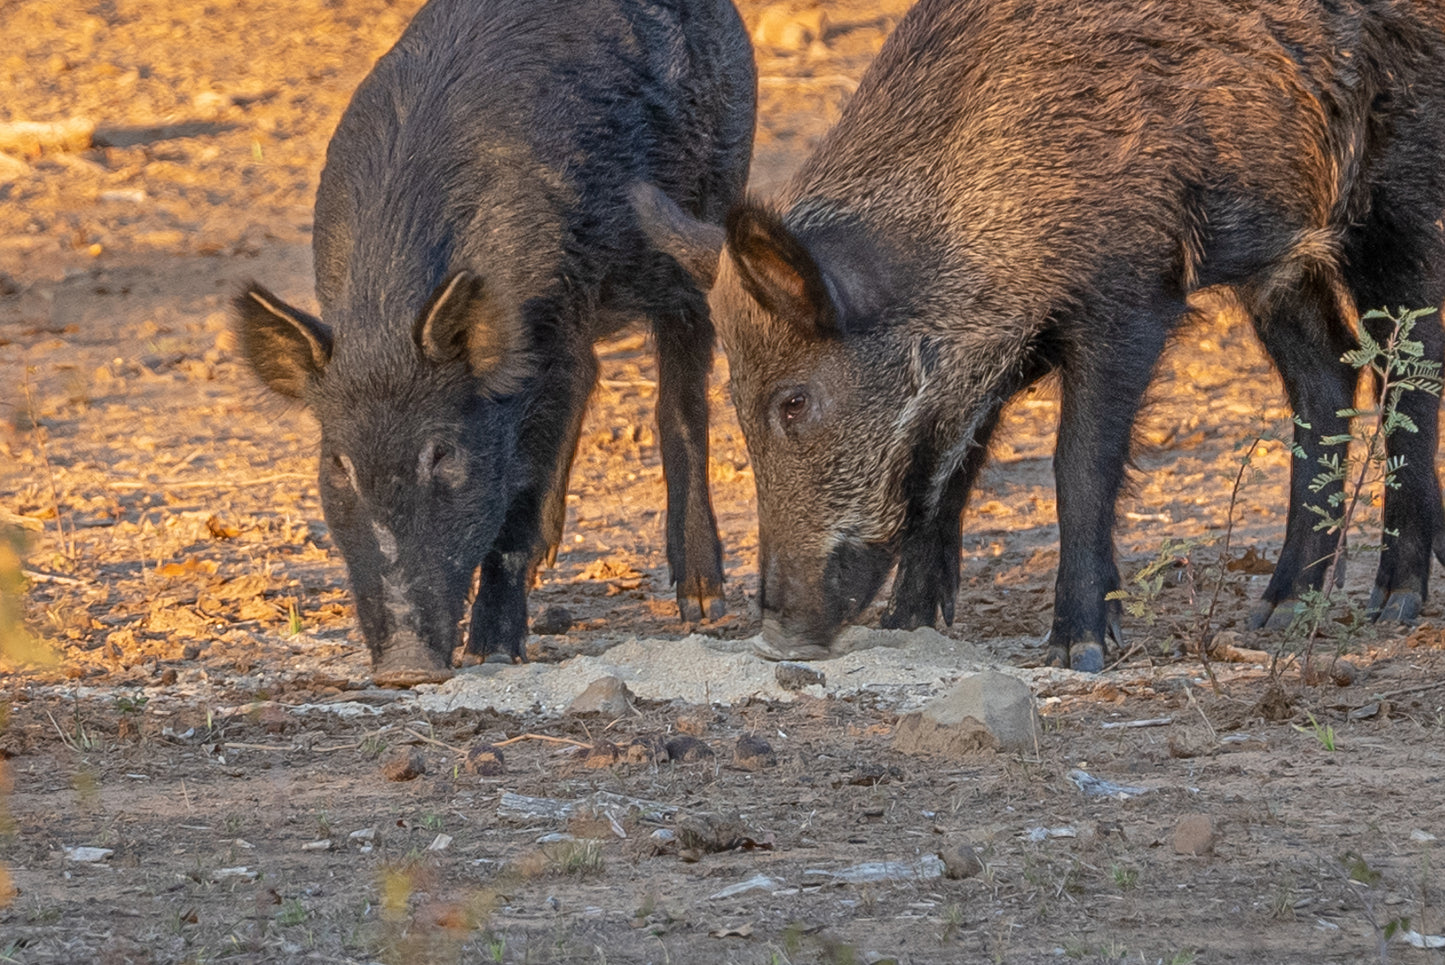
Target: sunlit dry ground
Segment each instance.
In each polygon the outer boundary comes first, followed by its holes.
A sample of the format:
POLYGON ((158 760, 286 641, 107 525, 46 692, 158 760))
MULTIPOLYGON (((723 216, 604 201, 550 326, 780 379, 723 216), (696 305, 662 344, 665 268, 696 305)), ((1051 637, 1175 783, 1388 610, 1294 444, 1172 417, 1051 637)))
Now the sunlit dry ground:
MULTIPOLYGON (((253 276, 302 304, 310 303, 310 203, 328 135, 354 85, 415 10, 415 2, 211 4, 139 0, 78 6, 33 2, 0 6, 0 121, 89 119, 101 146, 0 162, 0 520, 26 533, 30 623, 60 654, 56 668, 6 677, 8 718, 0 747, 11 796, 1 856, 18 891, 0 911, 0 961, 345 961, 1014 962, 1081 960, 1292 962, 1377 960, 1384 928, 1441 935, 1442 736, 1440 608, 1411 636, 1357 644, 1355 682, 1306 689, 1286 671, 1292 706, 1261 705, 1267 673, 1247 663, 1222 667, 1223 693, 1199 686, 1197 662, 1173 654, 1195 629, 1185 587, 1172 582, 1129 631, 1137 646, 1124 667, 1096 680, 1064 676, 1043 697, 1046 726, 1037 754, 934 762, 892 750, 893 712, 868 698, 704 708, 649 704, 618 722, 462 713, 426 718, 394 695, 365 689, 368 668, 315 494, 315 424, 262 396, 238 363, 223 307, 237 283, 253 276), (593 744, 696 735, 719 755, 702 763, 601 762, 553 739, 510 743, 501 776, 471 774, 455 751, 528 733, 593 744), (964 842, 977 849, 985 869, 975 877, 835 885, 818 873, 882 859, 907 862, 964 842), (738 813, 748 846, 687 861, 651 834, 680 825, 675 811, 738 813), (504 792, 576 801, 602 789, 666 806, 599 819, 526 817, 504 807, 504 792), (1072 767, 1153 790, 1130 801, 1085 799, 1065 775, 1072 767), (1211 816, 1219 833, 1211 855, 1176 855, 1173 828, 1189 812, 1211 816), (780 763, 756 774, 729 765, 741 734, 767 737, 780 763), (408 783, 383 780, 386 756, 411 747, 428 772, 408 783), (346 700, 376 708, 361 719, 287 709, 346 700), (733 897, 710 897, 759 873, 774 883, 733 897), (97 865, 66 860, 79 845, 114 851, 97 865), (1102 729, 1103 723, 1168 717, 1167 727, 1102 729), (601 845, 537 842, 558 829, 601 845)), ((555 662, 629 636, 681 637, 662 552, 662 481, 652 419, 653 371, 641 336, 602 345, 602 375, 573 475, 566 544, 531 605, 565 604, 578 619, 568 636, 531 639, 532 659, 555 662)), ((1288 419, 1278 387, 1243 324, 1211 316, 1179 338, 1140 430, 1134 489, 1120 504, 1119 552, 1127 573, 1153 558, 1166 538, 1216 540, 1193 555, 1200 568, 1217 558, 1242 444, 1288 419)), ((981 644, 1006 665, 1038 662, 1058 547, 1049 459, 1058 407, 1047 385, 1011 407, 965 525, 964 587, 952 636, 981 644)), ((825 25, 797 4, 745 4, 747 21, 760 29, 761 116, 753 187, 766 195, 825 131, 904 3, 824 3, 825 25)), ((724 397, 722 360, 714 380, 714 496, 727 549, 731 616, 707 632, 739 638, 756 632, 753 484, 743 443, 724 397)), ((1278 552, 1288 455, 1270 442, 1238 495, 1231 556, 1278 552)), ((1242 569, 1225 580, 1213 627, 1235 630, 1265 577, 1242 569)), ((1346 590, 1359 600, 1374 564, 1358 560, 1346 590)), ((1394 938, 1391 960, 1440 962, 1394 938)), ((1280 644, 1243 633, 1240 647, 1280 644)))

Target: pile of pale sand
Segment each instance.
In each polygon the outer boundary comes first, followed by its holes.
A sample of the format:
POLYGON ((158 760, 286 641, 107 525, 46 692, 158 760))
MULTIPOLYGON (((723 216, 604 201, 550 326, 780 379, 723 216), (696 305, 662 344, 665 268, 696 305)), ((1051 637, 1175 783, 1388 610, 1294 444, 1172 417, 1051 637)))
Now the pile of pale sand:
POLYGON ((751 640, 719 640, 696 634, 677 640, 628 638, 596 656, 579 656, 554 664, 485 664, 462 671, 447 682, 416 686, 418 708, 430 713, 464 709, 490 709, 501 712, 559 713, 592 682, 607 675, 621 678, 636 697, 646 700, 731 705, 754 699, 793 701, 801 694, 815 697, 869 694, 898 712, 906 712, 951 689, 962 677, 988 668, 1015 675, 1037 688, 1040 675, 1053 676, 1071 671, 1020 669, 996 663, 975 644, 948 638, 929 628, 907 631, 850 628, 834 646, 837 656, 804 665, 824 676, 824 682, 793 691, 778 684, 778 664, 755 655, 751 640))

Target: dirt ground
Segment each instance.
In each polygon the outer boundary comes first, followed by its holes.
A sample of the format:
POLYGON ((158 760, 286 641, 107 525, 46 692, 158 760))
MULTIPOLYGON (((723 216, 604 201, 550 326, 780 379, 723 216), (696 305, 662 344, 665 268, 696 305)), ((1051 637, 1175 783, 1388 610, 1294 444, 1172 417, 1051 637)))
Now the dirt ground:
MULTIPOLYGON (((903 962, 1445 962, 1445 940, 1445 620, 1434 602, 1414 630, 1359 637, 1325 681, 1307 687, 1288 659, 1273 686, 1268 659, 1288 642, 1241 627, 1282 540, 1287 451, 1262 441, 1239 490, 1227 570, 1214 580, 1242 447, 1289 422, 1280 389, 1244 324, 1225 313, 1203 318, 1178 338, 1140 428, 1134 487, 1121 504, 1117 545, 1126 574, 1155 558, 1166 539, 1204 541, 1127 629, 1132 646, 1123 664, 1095 678, 1064 672, 1034 678, 1044 726, 1034 752, 947 758, 905 755, 892 747, 899 706, 879 693, 711 704, 642 699, 620 717, 423 710, 411 694, 375 689, 315 489, 316 428, 307 413, 268 400, 239 365, 224 306, 240 281, 255 277, 304 306, 310 299, 311 203, 327 139, 352 89, 417 8, 417 0, 262 0, 241 5, 179 0, 0 1, 0 121, 90 120, 94 147, 0 154, 0 524, 23 537, 27 626, 56 652, 52 666, 1 674, 0 962, 903 962), (1220 585, 1212 629, 1236 633, 1211 687, 1196 655, 1199 602, 1220 585), (1075 771, 1136 788, 1135 794, 1089 796, 1075 771)), ((602 372, 572 479, 566 545, 530 606, 565 605, 576 619, 568 634, 530 638, 529 658, 550 665, 633 638, 741 640, 757 631, 753 483, 743 442, 715 374, 712 485, 727 555, 729 617, 702 629, 679 624, 662 552, 663 490, 651 411, 655 382, 644 338, 629 334, 601 346, 602 372)), ((1058 552, 1050 462, 1057 398, 1048 385, 1015 401, 965 522, 959 621, 944 632, 1019 673, 1040 663, 1058 552)), ((905 6, 905 2, 747 3, 741 9, 758 34, 762 100, 753 187, 764 196, 811 150, 905 6)), ((1344 589, 1360 603, 1375 564, 1362 553, 1344 589)))

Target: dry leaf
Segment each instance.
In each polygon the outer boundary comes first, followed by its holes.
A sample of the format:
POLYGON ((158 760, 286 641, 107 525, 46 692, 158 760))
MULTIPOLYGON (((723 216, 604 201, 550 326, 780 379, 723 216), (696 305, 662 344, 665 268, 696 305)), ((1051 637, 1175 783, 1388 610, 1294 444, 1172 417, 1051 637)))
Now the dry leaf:
POLYGON ((235 538, 241 534, 241 530, 236 526, 223 522, 218 515, 213 514, 205 522, 213 538, 220 540, 225 540, 235 538))

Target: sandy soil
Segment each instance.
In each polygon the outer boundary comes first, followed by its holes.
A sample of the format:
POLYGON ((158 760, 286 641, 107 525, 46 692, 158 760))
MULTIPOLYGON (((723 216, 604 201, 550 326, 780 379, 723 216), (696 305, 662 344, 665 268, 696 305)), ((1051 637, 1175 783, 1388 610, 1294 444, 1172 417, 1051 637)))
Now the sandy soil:
MULTIPOLYGON (((1215 578, 1242 446, 1287 423, 1288 409, 1245 324, 1225 313, 1205 316, 1176 341, 1140 429, 1134 489, 1120 502, 1119 551, 1126 574, 1155 558, 1166 539, 1203 541, 1127 628, 1133 646, 1122 665, 1097 678, 1039 669, 1058 552, 1050 463, 1057 397, 1047 385, 1015 401, 964 525, 964 587, 948 643, 870 651, 829 663, 827 685, 786 692, 741 643, 757 630, 753 482, 743 442, 715 374, 712 485, 727 554, 729 617, 714 627, 679 624, 662 554, 662 475, 651 411, 656 386, 644 338, 627 334, 600 347, 603 371, 574 471, 565 548, 531 601, 570 608, 577 621, 567 635, 531 637, 528 667, 479 668, 438 689, 376 691, 317 500, 315 423, 263 395, 238 362, 224 307, 231 291, 252 276, 305 306, 310 300, 311 201, 326 142, 351 90, 416 9, 417 0, 29 3, 0 3, 0 122, 81 119, 95 124, 94 147, 0 154, 0 523, 25 536, 25 618, 57 655, 52 667, 5 674, 0 785, 8 794, 0 844, 0 962, 241 962, 1276 962, 1445 961, 1445 951, 1413 948, 1445 932, 1439 836, 1445 836, 1445 637, 1438 603, 1411 632, 1358 637, 1330 680, 1306 687, 1289 660, 1274 677, 1261 653, 1289 653, 1290 641, 1241 631, 1281 540, 1288 456, 1280 442, 1260 443, 1235 508, 1229 569, 1215 578), (1045 723, 1035 752, 945 759, 900 754, 890 740, 899 714, 986 664, 1030 680, 1045 723), (627 676, 638 697, 618 717, 585 717, 559 710, 595 673, 627 676), (1237 634, 1212 687, 1193 653, 1216 582, 1220 599, 1208 628, 1237 634), (1175 830, 1194 814, 1213 826, 1207 854, 1179 854, 1175 830), (1077 770, 1144 791, 1126 798, 1088 796, 1069 775, 1077 770), (935 855, 967 847, 981 862, 963 879, 940 877, 935 855), (767 740, 775 766, 736 752, 743 736, 767 740)), ((898 0, 768 4, 747 0, 743 13, 760 35, 761 113, 753 187, 765 195, 811 150, 906 4, 898 0)), ((1359 603, 1374 566, 1367 553, 1352 563, 1345 595, 1359 603)))

